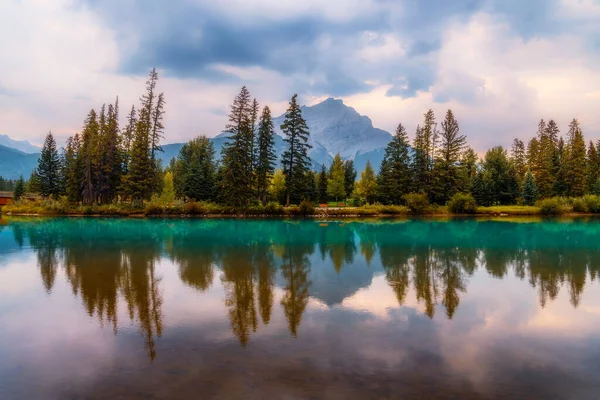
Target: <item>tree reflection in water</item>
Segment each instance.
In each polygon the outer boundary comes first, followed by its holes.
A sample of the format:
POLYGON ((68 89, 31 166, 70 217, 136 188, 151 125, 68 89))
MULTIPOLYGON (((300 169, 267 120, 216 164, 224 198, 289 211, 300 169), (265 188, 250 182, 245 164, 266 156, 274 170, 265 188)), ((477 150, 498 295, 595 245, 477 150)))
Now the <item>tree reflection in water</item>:
MULTIPOLYGON (((51 294, 61 267, 74 295, 80 298, 89 315, 118 332, 117 310, 120 298, 126 306, 130 320, 140 328, 150 361, 156 357, 156 339, 163 333, 161 278, 156 271, 157 262, 164 257, 178 266, 179 277, 184 284, 198 291, 208 291, 219 272, 232 332, 244 347, 261 324, 269 325, 275 302, 275 288, 279 276, 282 293, 280 303, 291 334, 296 337, 309 301, 312 280, 322 268, 331 268, 338 275, 348 274, 346 266, 368 268, 371 277, 383 273, 400 306, 404 305, 411 290, 427 316, 434 319, 437 305, 443 307, 447 318, 452 319, 459 307, 461 296, 468 291, 469 278, 481 267, 492 277, 502 279, 512 272, 518 279, 527 281, 537 291, 540 305, 544 308, 564 287, 574 308, 579 305, 587 279, 596 280, 600 271, 600 253, 596 245, 600 227, 596 224, 541 221, 534 223, 464 220, 448 221, 356 222, 272 221, 198 220, 194 221, 59 219, 15 220, 8 224, 19 247, 28 242, 35 252, 44 290, 51 294)), ((356 286, 344 288, 346 298, 365 286, 357 281, 356 286)), ((333 289, 337 281, 329 280, 324 283, 333 289)))

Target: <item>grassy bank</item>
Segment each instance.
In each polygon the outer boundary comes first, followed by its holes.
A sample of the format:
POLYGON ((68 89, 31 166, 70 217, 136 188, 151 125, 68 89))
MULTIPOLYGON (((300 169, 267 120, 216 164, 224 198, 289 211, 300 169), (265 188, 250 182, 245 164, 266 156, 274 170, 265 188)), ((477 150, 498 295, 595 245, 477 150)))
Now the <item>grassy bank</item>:
POLYGON ((481 207, 476 207, 475 212, 452 213, 447 206, 429 205, 419 209, 402 206, 368 205, 342 208, 316 207, 309 203, 286 207, 273 203, 240 208, 206 202, 185 202, 177 201, 167 204, 151 202, 141 207, 136 207, 126 203, 96 206, 72 205, 64 198, 57 200, 22 200, 3 207, 1 211, 6 215, 77 216, 163 217, 170 216, 212 217, 217 216, 242 217, 298 217, 383 217, 424 215, 429 216, 455 216, 460 215, 483 216, 514 216, 563 215, 567 214, 580 215, 600 214, 600 196, 586 196, 582 198, 570 199, 554 198, 541 201, 535 206, 520 206, 516 205, 481 207))

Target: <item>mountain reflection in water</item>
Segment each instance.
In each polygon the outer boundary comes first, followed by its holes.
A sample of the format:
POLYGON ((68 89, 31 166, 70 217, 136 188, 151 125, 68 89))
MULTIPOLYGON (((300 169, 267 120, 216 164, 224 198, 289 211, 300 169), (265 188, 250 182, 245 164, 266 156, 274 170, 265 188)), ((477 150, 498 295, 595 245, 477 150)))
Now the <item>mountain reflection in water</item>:
MULTIPOLYGON (((599 334, 584 339, 597 345, 583 349, 582 342, 565 343, 565 350, 537 354, 538 369, 529 365, 523 352, 535 339, 545 344, 549 338, 541 333, 504 346, 511 336, 524 335, 533 314, 526 294, 533 291, 542 310, 564 295, 572 313, 578 313, 586 289, 592 290, 598 302, 597 278, 600 271, 600 222, 546 221, 523 223, 461 219, 445 221, 427 220, 357 222, 334 222, 259 220, 14 219, 0 226, 0 264, 8 265, 7 271, 28 266, 27 254, 35 254, 35 263, 47 301, 67 288, 99 326, 119 336, 124 329, 127 339, 116 344, 123 352, 131 353, 124 344, 137 342, 127 332, 131 326, 141 333, 147 366, 129 360, 116 370, 126 373, 156 364, 166 376, 186 376, 183 385, 194 387, 186 373, 204 371, 207 384, 220 378, 186 359, 188 352, 200 352, 203 365, 224 375, 241 373, 247 377, 235 386, 205 394, 229 399, 262 382, 250 369, 259 368, 277 387, 255 391, 284 397, 288 386, 301 388, 292 393, 299 397, 348 398, 351 388, 358 394, 366 387, 381 398, 396 397, 397 392, 380 369, 396 375, 405 396, 482 398, 520 395, 527 386, 536 397, 553 392, 570 399, 574 386, 585 399, 590 388, 599 388, 600 358, 573 358, 593 349, 600 356, 599 334), (482 394, 475 385, 491 378, 478 375, 469 356, 440 348, 442 338, 450 343, 461 341, 461 334, 483 328, 505 295, 523 301, 523 310, 505 310, 501 317, 508 320, 527 316, 492 343, 486 340, 484 346, 510 349, 505 354, 495 352, 495 364, 489 364, 489 371, 504 373, 482 394), (551 360, 587 367, 588 376, 567 377, 551 360), (530 381, 518 383, 517 369, 507 376, 502 363, 516 362, 530 381), (238 347, 225 346, 228 336, 217 327, 226 320, 238 347), (315 365, 331 372, 326 383, 314 375, 315 365), (311 385, 338 388, 332 395, 310 390, 311 385), (476 290, 458 322, 454 322, 472 288, 476 290), (275 372, 279 367, 299 374, 284 377, 275 372), (166 280, 175 266, 180 283, 166 280), (559 380, 543 384, 534 380, 551 377, 559 380), (187 288, 206 297, 189 297, 187 288), (429 383, 423 380, 429 374, 440 374, 429 383), (386 296, 390 288, 395 300, 393 305, 386 296), (285 322, 287 335, 282 337, 281 322, 285 322), (192 318, 199 315, 207 318, 202 323, 192 318), (269 340, 280 347, 268 349, 269 340), (346 385, 342 390, 335 384, 338 380, 346 385), (442 335, 439 325, 450 332, 442 335), (424 321, 440 321, 435 326, 424 321)), ((20 395, 28 391, 6 378, 16 371, 0 360, 0 387, 5 383, 9 394, 20 395)), ((600 304, 592 302, 585 307, 597 324, 600 304)), ((129 392, 117 385, 103 395, 121 395, 129 392)), ((560 321, 544 321, 549 332, 562 327, 560 321)), ((84 397, 81 387, 63 389, 84 397)), ((24 297, 12 300, 27 305, 29 289, 24 297)), ((51 304, 55 311, 68 309, 64 304, 51 304)), ((477 352, 462 342, 463 351, 477 352)), ((19 331, 20 325, 7 326, 1 319, 11 331, 19 331)), ((27 392, 31 399, 42 393, 27 392)), ((12 353, 0 345, 0 353, 12 353)), ((26 326, 36 327, 36 321, 29 321, 26 326)), ((7 311, 0 305, 0 317, 7 311)), ((65 332, 72 328, 66 320, 65 332)), ((13 348, 13 358, 21 357, 13 348)))

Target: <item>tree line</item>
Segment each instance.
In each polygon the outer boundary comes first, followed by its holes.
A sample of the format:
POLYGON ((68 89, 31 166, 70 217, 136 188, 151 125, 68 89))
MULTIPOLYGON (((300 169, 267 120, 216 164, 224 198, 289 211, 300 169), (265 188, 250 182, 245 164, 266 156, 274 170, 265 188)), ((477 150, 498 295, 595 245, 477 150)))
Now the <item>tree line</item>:
POLYGON ((353 199, 355 203, 405 204, 408 193, 420 193, 431 203, 444 205, 457 193, 470 193, 479 205, 516 204, 533 205, 538 199, 556 196, 578 197, 588 193, 600 195, 600 142, 586 145, 580 124, 574 118, 563 138, 555 121, 540 121, 536 135, 526 143, 515 138, 510 152, 500 146, 489 149, 481 160, 468 144, 452 111, 448 109, 439 127, 432 109, 425 113, 423 122, 417 126, 411 143, 404 125, 399 123, 386 149, 377 173, 369 161, 358 180, 353 161, 336 156, 330 166, 314 167, 308 155, 310 132, 295 95, 291 98, 281 127, 286 147, 279 161, 275 149, 275 128, 269 106, 261 108, 245 86, 232 102, 225 131, 228 138, 218 161, 212 141, 202 135, 185 144, 176 158, 163 168, 158 155, 164 130, 163 122, 165 99, 156 89, 159 74, 152 69, 138 109, 132 107, 127 117, 127 126, 119 128, 119 101, 88 113, 82 132, 69 138, 63 153, 59 154, 52 133, 48 134, 36 169, 24 189, 47 196, 66 196, 70 202, 92 205, 119 202, 143 203, 155 199, 170 202, 176 200, 208 201, 240 207, 272 201, 287 205, 299 203, 304 200, 315 203, 353 199))

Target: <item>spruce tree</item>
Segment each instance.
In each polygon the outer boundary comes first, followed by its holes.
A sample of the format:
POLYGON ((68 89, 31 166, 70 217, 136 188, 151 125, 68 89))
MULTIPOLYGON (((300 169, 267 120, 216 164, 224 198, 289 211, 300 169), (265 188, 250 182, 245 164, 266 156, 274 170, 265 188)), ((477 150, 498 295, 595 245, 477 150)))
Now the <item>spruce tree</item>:
POLYGON ((581 129, 577 120, 573 119, 569 126, 569 130, 567 134, 567 141, 565 153, 565 165, 568 172, 567 179, 567 194, 572 197, 577 197, 581 196, 585 193, 586 183, 586 148, 585 143, 581 129))
POLYGON ((201 201, 215 200, 216 170, 214 145, 206 136, 200 136, 185 144, 181 149, 174 167, 174 174, 173 178, 176 195, 179 197, 185 197, 192 200, 201 201))
POLYGON ((525 176, 523 184, 522 194, 523 204, 529 206, 533 206, 538 198, 538 189, 534 181, 533 175, 529 169, 525 176))
POLYGON ((418 192, 430 193, 431 187, 432 172, 434 164, 435 149, 438 135, 436 128, 435 116, 433 111, 429 110, 424 116, 424 123, 422 127, 418 126, 415 134, 415 138, 413 144, 414 155, 413 162, 413 166, 414 190, 418 192))
POLYGON ((434 171, 436 171, 436 185, 438 192, 434 199, 443 204, 449 200, 458 191, 461 186, 460 163, 461 156, 466 144, 466 137, 460 134, 460 128, 451 110, 448 110, 445 119, 441 125, 442 129, 440 133, 440 147, 434 171))
POLYGON ((323 164, 320 172, 318 178, 318 182, 319 202, 323 204, 329 203, 328 202, 327 188, 328 182, 328 177, 327 170, 324 164, 323 164))
POLYGON ((296 202, 302 200, 301 196, 304 191, 305 180, 303 179, 310 166, 310 160, 308 156, 308 151, 311 147, 308 143, 308 138, 310 134, 306 122, 302 116, 302 112, 297 101, 297 94, 294 94, 287 109, 284 122, 281 126, 281 128, 285 136, 284 141, 287 143, 288 147, 282 155, 282 164, 286 182, 286 206, 292 201, 296 202))
POLYGON ((470 147, 466 147, 461 157, 460 166, 460 172, 462 176, 460 180, 462 184, 459 188, 461 192, 470 192, 472 188, 473 182, 477 172, 477 168, 478 156, 476 152, 470 147))
POLYGON ((77 165, 81 168, 81 198, 85 204, 91 205, 96 200, 97 192, 97 175, 96 171, 98 162, 97 161, 99 143, 100 131, 100 125, 98 122, 96 110, 91 109, 87 116, 82 133, 82 139, 80 151, 78 155, 78 161, 77 165))
POLYGON ((367 161, 365 168, 361 173, 361 178, 356 185, 356 193, 359 198, 363 199, 370 204, 374 202, 376 198, 377 194, 377 178, 371 165, 370 161, 367 161))
POLYGON ((565 196, 567 192, 568 188, 567 183, 567 177, 569 173, 567 169, 566 161, 565 146, 564 140, 561 136, 558 141, 557 150, 556 168, 557 172, 553 186, 553 195, 558 196, 565 196))
POLYGON ((535 162, 535 172, 534 177, 541 197, 550 197, 553 191, 553 185, 555 177, 555 160, 556 144, 553 137, 558 134, 555 123, 553 121, 547 124, 542 119, 538 125, 537 140, 538 138, 539 148, 535 162))
POLYGON ((41 195, 45 197, 53 196, 57 197, 61 192, 62 167, 61 160, 58 153, 55 140, 51 132, 49 132, 45 140, 38 163, 37 172, 39 179, 39 186, 41 195))
POLYGON ((75 134, 74 136, 69 138, 67 141, 64 157, 64 166, 65 186, 66 194, 70 202, 76 203, 81 201, 81 195, 83 180, 83 167, 80 156, 81 150, 81 142, 79 134, 75 134))
POLYGON ((339 199, 346 197, 345 184, 345 177, 344 164, 338 152, 334 158, 334 160, 330 169, 330 177, 328 180, 327 192, 330 197, 335 199, 339 204, 339 199))
POLYGON ((252 107, 250 94, 245 85, 234 100, 230 110, 229 121, 225 130, 230 136, 222 151, 222 170, 221 193, 226 203, 237 206, 247 206, 253 195, 253 178, 251 165, 253 161, 251 136, 253 138, 252 127, 252 107))
POLYGON ((404 195, 410 192, 412 184, 411 175, 411 161, 409 151, 408 137, 406 131, 403 126, 399 124, 392 139, 386 147, 379 174, 377 181, 378 191, 378 196, 383 203, 388 204, 400 204, 404 195))
MULTIPOLYGON (((258 199, 265 204, 268 194, 268 188, 272 174, 274 173, 276 160, 275 145, 275 135, 273 123, 269 107, 265 106, 262 113, 259 124, 257 138, 256 165, 255 171, 256 175, 256 182, 258 199)), ((256 101, 254 106, 257 106, 256 101)))
POLYGON ((122 153, 120 147, 119 110, 118 97, 114 105, 109 105, 106 120, 106 125, 102 131, 99 147, 100 149, 100 169, 99 173, 102 177, 101 181, 102 183, 98 190, 100 197, 102 203, 110 203, 116 198, 121 181, 122 167, 122 153))
POLYGON ((593 190, 594 186, 600 177, 600 161, 598 153, 596 147, 592 141, 590 141, 588 147, 586 163, 586 191, 590 194, 593 190))
POLYGON ((25 192, 25 183, 22 176, 20 176, 20 177, 16 182, 14 186, 13 195, 13 199, 14 201, 18 201, 21 199, 25 192))
POLYGON ((123 131, 121 143, 122 149, 123 173, 127 174, 129 165, 132 147, 133 141, 135 137, 135 131, 137 123, 137 116, 135 107, 133 105, 127 118, 127 124, 125 130, 123 131))
POLYGON ((349 159, 349 160, 344 161, 345 186, 346 196, 350 196, 354 190, 357 174, 354 164, 353 160, 349 159))
POLYGON ((156 186, 156 175, 155 164, 151 158, 150 149, 150 131, 148 124, 150 120, 147 115, 147 108, 141 107, 140 114, 136 126, 135 136, 132 144, 131 157, 127 173, 123 178, 122 184, 125 196, 129 197, 133 203, 140 204, 145 200, 149 200, 156 186))
POLYGON ((523 141, 517 138, 515 138, 512 145, 511 152, 511 161, 514 166, 520 186, 522 186, 527 169, 527 164, 525 146, 523 141))

